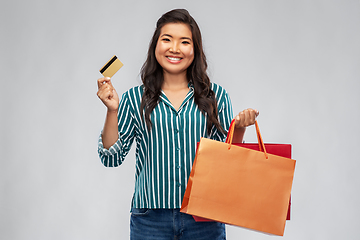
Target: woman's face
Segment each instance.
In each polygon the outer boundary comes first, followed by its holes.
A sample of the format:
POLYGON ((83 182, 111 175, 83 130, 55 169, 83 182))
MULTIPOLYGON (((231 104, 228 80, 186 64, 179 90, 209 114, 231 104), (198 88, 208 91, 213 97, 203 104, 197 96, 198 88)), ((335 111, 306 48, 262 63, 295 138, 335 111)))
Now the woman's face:
POLYGON ((190 29, 188 25, 183 23, 168 23, 161 28, 160 35, 158 39, 155 51, 155 55, 158 62, 162 67, 165 73, 174 74, 186 74, 186 69, 190 66, 194 59, 194 52, 192 34, 190 29))

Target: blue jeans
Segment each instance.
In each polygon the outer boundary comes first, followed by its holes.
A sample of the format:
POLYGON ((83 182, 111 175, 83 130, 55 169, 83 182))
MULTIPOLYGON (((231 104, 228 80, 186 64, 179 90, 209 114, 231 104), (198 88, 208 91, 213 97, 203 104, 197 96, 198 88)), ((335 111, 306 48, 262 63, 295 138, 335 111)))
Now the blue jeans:
POLYGON ((180 212, 179 209, 132 209, 130 224, 130 239, 133 240, 226 240, 225 228, 224 224, 216 222, 196 222, 191 215, 185 214, 180 212))

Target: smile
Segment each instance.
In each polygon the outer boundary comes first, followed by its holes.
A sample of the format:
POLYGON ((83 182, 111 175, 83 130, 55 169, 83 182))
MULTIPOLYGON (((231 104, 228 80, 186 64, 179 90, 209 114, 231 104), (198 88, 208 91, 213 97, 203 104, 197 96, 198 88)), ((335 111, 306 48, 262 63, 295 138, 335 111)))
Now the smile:
POLYGON ((167 57, 169 60, 174 61, 179 61, 183 58, 170 57, 167 57))

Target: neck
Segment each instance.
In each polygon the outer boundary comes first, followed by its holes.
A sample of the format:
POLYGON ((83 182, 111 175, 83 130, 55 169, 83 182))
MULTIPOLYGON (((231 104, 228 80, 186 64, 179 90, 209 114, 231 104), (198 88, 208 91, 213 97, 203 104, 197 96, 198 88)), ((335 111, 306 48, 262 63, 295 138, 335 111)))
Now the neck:
POLYGON ((162 85, 162 89, 164 90, 167 89, 172 90, 179 89, 188 88, 188 81, 186 76, 186 72, 185 72, 181 74, 172 74, 165 72, 164 73, 164 81, 162 85))

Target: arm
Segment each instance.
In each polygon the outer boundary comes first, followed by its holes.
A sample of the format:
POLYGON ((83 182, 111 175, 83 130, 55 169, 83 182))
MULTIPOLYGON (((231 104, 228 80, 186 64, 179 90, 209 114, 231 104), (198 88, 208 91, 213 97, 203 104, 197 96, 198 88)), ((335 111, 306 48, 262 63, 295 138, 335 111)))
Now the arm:
POLYGON ((109 149, 118 139, 118 134, 117 115, 117 111, 109 111, 108 109, 106 116, 104 127, 102 132, 102 136, 103 144, 104 148, 109 149))
POLYGON ((245 127, 243 128, 241 128, 235 127, 233 138, 233 143, 242 143, 243 141, 243 137, 245 133, 246 129, 245 127))
POLYGON ((98 79, 98 90, 97 95, 105 105, 107 108, 107 112, 104 126, 102 134, 102 139, 104 148, 109 149, 118 139, 118 123, 117 112, 119 104, 119 97, 111 83, 111 79, 107 77, 98 79))

